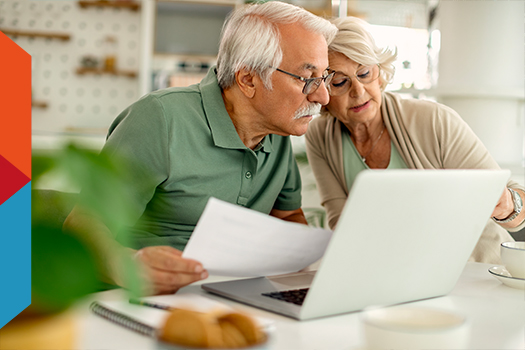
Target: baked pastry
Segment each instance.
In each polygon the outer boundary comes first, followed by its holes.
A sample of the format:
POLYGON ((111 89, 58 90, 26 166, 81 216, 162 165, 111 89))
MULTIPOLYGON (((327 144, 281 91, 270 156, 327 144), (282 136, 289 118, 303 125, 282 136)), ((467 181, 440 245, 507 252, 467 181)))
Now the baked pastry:
POLYGON ((243 337, 246 341, 247 345, 251 345, 260 343, 264 341, 265 336, 258 325, 248 316, 237 312, 236 312, 223 315, 218 318, 218 321, 221 327, 225 324, 230 324, 235 328, 239 330, 243 337))
POLYGON ((215 311, 204 313, 183 309, 177 309, 171 311, 159 333, 160 339, 166 342, 177 345, 196 348, 233 349, 249 347, 255 345, 263 343, 266 339, 266 335, 250 316, 237 312, 219 313, 215 311))

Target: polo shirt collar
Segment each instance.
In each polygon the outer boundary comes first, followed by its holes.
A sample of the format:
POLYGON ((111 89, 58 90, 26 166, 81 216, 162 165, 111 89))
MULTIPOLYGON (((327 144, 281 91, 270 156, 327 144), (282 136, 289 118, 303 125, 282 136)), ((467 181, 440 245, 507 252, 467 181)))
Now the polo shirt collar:
MULTIPOLYGON (((199 84, 201 93, 203 106, 206 118, 210 127, 212 136, 215 146, 230 149, 247 149, 241 140, 229 115, 226 110, 222 96, 221 90, 218 84, 215 65, 213 66, 199 84)), ((260 149, 268 154, 272 149, 272 139, 271 135, 266 135, 261 142, 262 146, 260 149)))

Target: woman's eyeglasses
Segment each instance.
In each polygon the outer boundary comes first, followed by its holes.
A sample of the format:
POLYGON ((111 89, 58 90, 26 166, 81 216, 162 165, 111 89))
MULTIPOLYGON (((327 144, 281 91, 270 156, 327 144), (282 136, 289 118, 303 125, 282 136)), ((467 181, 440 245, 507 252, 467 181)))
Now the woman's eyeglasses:
POLYGON ((302 77, 275 67, 270 67, 278 71, 291 76, 304 82, 305 84, 302 90, 302 94, 308 95, 314 93, 319 88, 320 84, 324 81, 326 87, 329 89, 330 83, 334 76, 335 72, 329 73, 327 69, 324 73, 322 77, 306 78, 302 77))
MULTIPOLYGON (((351 88, 352 84, 352 79, 348 76, 340 72, 332 72, 333 77, 327 87, 330 95, 333 96, 338 96, 342 95, 347 92, 351 88)), ((378 79, 379 78, 381 69, 379 64, 375 64, 358 69, 354 75, 359 82, 363 84, 368 84, 378 79)))

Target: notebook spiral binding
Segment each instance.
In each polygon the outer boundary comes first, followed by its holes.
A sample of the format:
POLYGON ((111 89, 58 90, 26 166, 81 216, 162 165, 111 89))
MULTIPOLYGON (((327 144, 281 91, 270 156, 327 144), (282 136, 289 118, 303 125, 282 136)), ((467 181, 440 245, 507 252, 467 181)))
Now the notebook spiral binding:
POLYGON ((100 316, 105 319, 129 329, 140 334, 155 338, 157 337, 157 329, 118 312, 110 309, 102 305, 97 302, 92 302, 90 306, 90 310, 94 313, 100 316))

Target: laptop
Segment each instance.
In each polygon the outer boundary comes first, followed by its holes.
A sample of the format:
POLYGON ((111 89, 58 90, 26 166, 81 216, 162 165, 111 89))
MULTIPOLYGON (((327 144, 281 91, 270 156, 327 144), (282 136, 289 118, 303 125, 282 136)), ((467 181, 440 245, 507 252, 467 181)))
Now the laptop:
POLYGON ((359 173, 355 180, 337 226, 317 271, 267 277, 262 277, 202 284, 204 290, 227 298, 300 320, 304 320, 357 311, 372 305, 391 305, 446 295, 453 289, 510 177, 510 170, 404 170, 369 170, 359 173))

